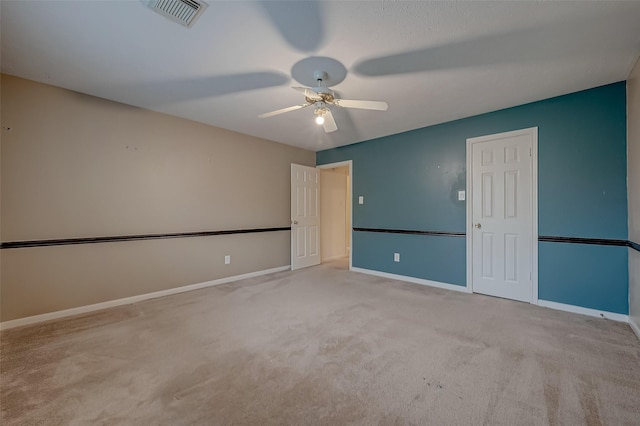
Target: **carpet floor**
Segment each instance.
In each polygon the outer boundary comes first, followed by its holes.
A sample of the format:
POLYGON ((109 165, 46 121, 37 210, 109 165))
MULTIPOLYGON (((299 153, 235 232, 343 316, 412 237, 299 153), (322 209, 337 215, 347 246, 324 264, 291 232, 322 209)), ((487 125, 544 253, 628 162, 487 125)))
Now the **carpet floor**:
POLYGON ((334 262, 302 270, 283 272, 69 318, 2 331, 1 336, 0 424, 7 425, 82 425, 86 424, 187 425, 574 425, 640 425, 640 342, 627 324, 546 309, 519 302, 442 290, 348 271, 344 262, 334 262))

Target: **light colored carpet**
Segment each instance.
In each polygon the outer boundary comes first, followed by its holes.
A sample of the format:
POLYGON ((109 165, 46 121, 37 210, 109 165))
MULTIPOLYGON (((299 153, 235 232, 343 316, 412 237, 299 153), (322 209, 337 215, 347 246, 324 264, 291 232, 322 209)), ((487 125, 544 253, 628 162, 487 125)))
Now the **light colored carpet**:
POLYGON ((62 424, 211 425, 435 425, 640 424, 640 343, 626 324, 545 309, 517 302, 441 290, 347 271, 344 261, 293 272, 284 272, 34 326, 4 331, 1 336, 1 424, 6 425, 62 424))

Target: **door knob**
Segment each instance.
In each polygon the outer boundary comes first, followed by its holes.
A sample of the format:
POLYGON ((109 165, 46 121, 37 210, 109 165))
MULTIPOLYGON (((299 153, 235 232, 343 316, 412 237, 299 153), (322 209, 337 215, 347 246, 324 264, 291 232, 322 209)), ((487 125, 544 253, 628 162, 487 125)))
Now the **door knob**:
POLYGON ((479 229, 480 227, 481 229, 481 225, 480 223, 476 223, 474 226, 474 227, 479 229))
POLYGON ((298 223, 298 221, 294 220, 293 219, 292 224, 297 225, 298 223))

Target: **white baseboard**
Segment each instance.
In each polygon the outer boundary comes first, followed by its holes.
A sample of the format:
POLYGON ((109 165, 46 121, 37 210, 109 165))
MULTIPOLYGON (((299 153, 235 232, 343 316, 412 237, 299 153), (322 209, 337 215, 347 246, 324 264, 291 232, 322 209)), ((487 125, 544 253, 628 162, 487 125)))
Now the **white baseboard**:
POLYGON ((610 319, 616 321, 629 323, 629 319, 628 315, 599 310, 554 302, 545 300, 538 300, 538 306, 569 312, 581 314, 594 317, 610 319))
MULTIPOLYGON (((604 318, 615 321, 629 323, 640 339, 640 327, 629 320, 628 315, 598 310, 560 303, 544 300, 538 300, 538 306, 569 312, 581 314, 600 318, 604 318)), ((361 268, 353 267, 351 271, 414 283, 429 286, 460 292, 471 293, 467 286, 459 286, 440 282, 383 272, 361 268)))
POLYGON ((469 289, 465 286, 461 286, 445 283, 423 279, 407 276, 394 274, 356 267, 352 267, 350 271, 357 272, 392 279, 409 282, 417 284, 440 288, 459 292, 470 293, 469 289))
POLYGON ((634 332, 638 338, 639 340, 640 338, 640 325, 635 322, 632 318, 629 318, 629 324, 634 332))
POLYGON ((204 288, 273 273, 290 270, 290 265, 285 266, 217 279, 205 282, 168 289, 99 303, 58 311, 6 321, 0 323, 0 330, 4 330, 20 326, 81 314, 134 303, 165 296, 172 295, 204 288))

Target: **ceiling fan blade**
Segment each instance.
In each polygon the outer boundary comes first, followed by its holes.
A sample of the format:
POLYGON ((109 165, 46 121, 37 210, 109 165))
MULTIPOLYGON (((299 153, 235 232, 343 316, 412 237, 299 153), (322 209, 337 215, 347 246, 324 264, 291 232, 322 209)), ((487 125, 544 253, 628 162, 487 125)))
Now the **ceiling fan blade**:
POLYGON ((323 127, 326 133, 334 132, 338 129, 332 113, 327 107, 327 111, 323 114, 324 120, 323 127))
POLYGON ((292 89, 293 89, 304 94, 306 98, 315 99, 321 99, 321 97, 316 92, 309 88, 303 87, 292 87, 292 89))
POLYGON ((257 117, 262 118, 266 118, 281 114, 292 111, 307 107, 311 104, 305 104, 303 105, 297 105, 277 110, 261 114, 257 117))
POLYGON ((383 101, 376 101, 354 100, 340 99, 336 99, 333 103, 341 107, 351 108, 355 108, 373 110, 386 111, 388 108, 388 104, 383 101))

